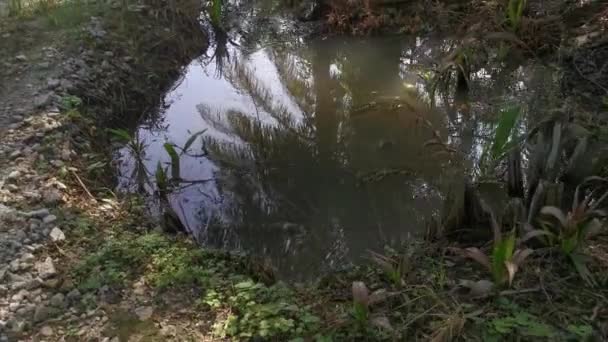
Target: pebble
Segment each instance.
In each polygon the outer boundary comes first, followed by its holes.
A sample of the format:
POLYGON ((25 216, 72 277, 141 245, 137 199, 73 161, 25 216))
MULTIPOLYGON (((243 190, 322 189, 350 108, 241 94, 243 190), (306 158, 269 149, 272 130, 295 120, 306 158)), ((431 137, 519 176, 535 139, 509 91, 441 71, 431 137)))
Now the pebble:
POLYGON ((56 79, 49 79, 47 82, 47 87, 52 90, 55 89, 60 86, 60 80, 56 79))
POLYGON ((67 298, 68 301, 72 303, 75 303, 79 301, 81 297, 81 294, 79 290, 78 289, 74 289, 68 293, 66 298, 67 298))
POLYGON ((47 257, 43 262, 37 263, 36 268, 39 274, 40 278, 45 279, 51 278, 57 274, 54 264, 51 257, 47 257))
POLYGON ((12 320, 10 324, 12 332, 18 334, 24 331, 27 325, 25 321, 17 320, 12 320))
POLYGON ((33 319, 35 323, 41 322, 46 320, 56 315, 57 314, 57 310, 53 308, 43 305, 39 305, 35 310, 33 319))
POLYGON ((28 59, 25 55, 21 54, 15 57, 15 61, 16 60, 20 62, 24 62, 28 60, 28 59))
POLYGON ((151 318, 154 312, 154 311, 153 307, 149 306, 143 306, 135 309, 135 314, 139 319, 139 320, 143 321, 147 320, 151 318))
POLYGON ((49 302, 50 305, 57 308, 63 308, 65 305, 65 296, 59 292, 52 297, 51 298, 49 302))
POLYGON ((29 292, 25 290, 20 290, 20 291, 12 296, 11 299, 12 302, 20 302, 27 298, 29 294, 29 292))
POLYGON ((43 218, 43 224, 50 224, 54 223, 57 219, 58 218, 54 215, 49 215, 43 218))
POLYGON ((65 235, 62 230, 57 227, 54 227, 51 231, 49 235, 52 241, 56 242, 63 241, 66 239, 65 235))
POLYGON ((53 330, 52 328, 48 326, 41 327, 40 334, 46 337, 49 337, 53 335, 53 330))
POLYGON ((61 202, 62 200, 62 195, 60 191, 56 189, 52 188, 51 189, 47 189, 43 191, 42 196, 43 202, 47 205, 55 205, 61 202))
POLYGON ((21 150, 17 150, 13 151, 9 156, 9 159, 13 160, 22 155, 22 154, 21 150))
POLYGON ((21 172, 17 170, 13 170, 15 171, 10 172, 7 177, 7 180, 15 180, 21 176, 21 172))
POLYGON ((60 284, 60 279, 52 278, 44 281, 43 285, 48 288, 57 288, 60 284))
POLYGON ((35 218, 42 219, 51 214, 48 209, 44 208, 41 209, 40 209, 32 211, 25 213, 25 216, 29 218, 35 218))
POLYGON ((42 108, 47 106, 51 104, 52 100, 52 93, 45 93, 47 94, 42 94, 37 96, 33 98, 33 103, 36 108, 42 108))

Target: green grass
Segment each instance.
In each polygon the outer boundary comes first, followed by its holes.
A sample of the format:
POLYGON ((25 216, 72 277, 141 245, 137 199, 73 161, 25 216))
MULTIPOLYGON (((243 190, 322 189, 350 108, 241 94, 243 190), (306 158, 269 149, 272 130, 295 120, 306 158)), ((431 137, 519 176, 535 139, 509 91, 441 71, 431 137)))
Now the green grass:
POLYGON ((157 291, 175 291, 179 288, 199 288, 202 294, 197 303, 203 310, 231 313, 215 321, 213 333, 217 336, 244 339, 255 337, 266 338, 291 338, 310 335, 312 331, 317 330, 320 320, 305 307, 296 301, 298 297, 291 288, 281 283, 277 283, 271 286, 255 281, 248 273, 241 259, 236 257, 205 251, 191 244, 171 240, 160 234, 148 234, 136 236, 125 232, 115 238, 109 239, 95 252, 90 255, 75 269, 74 274, 81 290, 86 291, 96 290, 104 286, 115 288, 126 288, 129 282, 143 275, 157 291))

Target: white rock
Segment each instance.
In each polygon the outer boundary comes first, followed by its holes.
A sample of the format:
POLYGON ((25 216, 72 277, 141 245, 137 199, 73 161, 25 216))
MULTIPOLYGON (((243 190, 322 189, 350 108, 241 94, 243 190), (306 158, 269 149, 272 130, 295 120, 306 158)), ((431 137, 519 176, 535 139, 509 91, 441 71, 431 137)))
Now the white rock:
POLYGON ((41 262, 36 264, 36 268, 39 274, 40 278, 45 279, 51 278, 57 274, 54 264, 51 257, 47 257, 44 262, 41 262))
POLYGON ((53 330, 52 328, 48 326, 45 326, 41 328, 40 333, 42 335, 48 337, 53 335, 53 330))
POLYGON ((65 235, 62 230, 57 227, 54 227, 51 231, 49 235, 52 241, 56 242, 65 240, 66 239, 65 235))
POLYGON ((21 176, 21 172, 17 170, 10 172, 7 177, 8 180, 14 180, 20 177, 21 176))
POLYGON ((29 262, 34 260, 35 258, 35 256, 33 254, 29 253, 24 253, 21 257, 22 262, 29 262))

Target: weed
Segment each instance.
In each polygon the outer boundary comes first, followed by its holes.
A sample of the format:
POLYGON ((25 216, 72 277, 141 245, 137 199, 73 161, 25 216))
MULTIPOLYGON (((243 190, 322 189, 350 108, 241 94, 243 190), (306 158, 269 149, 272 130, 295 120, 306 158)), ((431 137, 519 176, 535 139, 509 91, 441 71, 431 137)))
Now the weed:
POLYGON ((483 251, 475 247, 463 249, 459 248, 449 248, 454 252, 476 261, 485 267, 491 272, 494 282, 500 285, 508 284, 510 286, 516 273, 521 265, 525 260, 533 252, 530 248, 516 249, 516 242, 515 231, 510 232, 506 237, 502 234, 500 228, 493 215, 491 215, 491 223, 493 228, 494 236, 493 244, 491 252, 491 256, 486 255, 483 251))
POLYGON ((488 322, 489 330, 491 335, 513 336, 516 331, 519 335, 531 338, 552 338, 555 334, 553 327, 539 321, 539 318, 524 311, 518 311, 512 315, 494 319, 488 322))
POLYGON ((293 291, 279 283, 269 287, 261 283, 257 283, 248 278, 238 281, 239 277, 233 277, 236 282, 232 286, 214 289, 207 292, 202 302, 213 308, 217 308, 227 305, 232 313, 224 320, 215 323, 215 335, 222 337, 229 337, 241 339, 261 338, 266 339, 276 339, 311 335, 311 332, 318 330, 320 322, 319 318, 309 312, 308 308, 299 306, 293 302, 293 291))
POLYGON ((384 273, 387 278, 392 284, 396 286, 400 286, 404 285, 404 277, 408 274, 411 269, 412 265, 409 255, 405 254, 399 256, 391 257, 372 252, 371 255, 372 261, 378 265, 384 273))
POLYGON ((527 0, 509 0, 507 10, 507 20, 510 27, 512 31, 518 31, 521 25, 521 21, 526 4, 527 0))
POLYGON ((541 209, 540 213, 553 219, 552 221, 546 221, 542 223, 543 230, 533 230, 528 233, 531 236, 543 236, 545 242, 549 245, 557 245, 563 253, 569 257, 580 275, 585 281, 592 286, 595 282, 585 264, 584 255, 581 254, 582 248, 585 244, 588 238, 599 232, 602 227, 601 219, 607 216, 607 212, 597 209, 600 205, 608 196, 608 191, 598 198, 596 198, 597 191, 592 191, 581 200, 581 196, 582 186, 590 181, 598 180, 606 183, 605 179, 597 177, 591 177, 577 187, 575 192, 571 209, 567 214, 559 208, 552 206, 546 206, 541 209))
POLYGON ((168 244, 168 240, 158 235, 152 234, 135 239, 111 239, 104 243, 101 248, 87 257, 75 270, 76 279, 80 279, 80 287, 85 290, 94 290, 106 285, 113 286, 122 286, 126 280, 132 276, 131 272, 139 267, 147 261, 150 254, 154 251, 166 248, 168 244))
POLYGON ((384 290, 378 290, 372 293, 371 294, 364 282, 356 281, 352 283, 353 308, 352 306, 351 314, 356 324, 357 330, 362 331, 366 331, 370 327, 375 327, 383 329, 386 331, 391 332, 394 330, 390 323, 389 319, 385 315, 377 313, 372 315, 372 307, 385 301, 388 297, 388 293, 384 290))
POLYGON ((491 140, 484 145, 480 160, 480 170, 482 175, 485 175, 495 168, 496 165, 507 156, 508 152, 518 143, 516 126, 521 112, 520 108, 516 106, 509 106, 502 110, 491 140))

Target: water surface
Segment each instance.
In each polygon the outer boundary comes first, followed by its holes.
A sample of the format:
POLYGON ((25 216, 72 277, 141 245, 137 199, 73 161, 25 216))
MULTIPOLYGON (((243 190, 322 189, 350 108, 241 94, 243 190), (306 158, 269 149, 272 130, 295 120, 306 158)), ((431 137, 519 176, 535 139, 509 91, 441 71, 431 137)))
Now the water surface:
MULTIPOLYGON (((452 37, 423 37, 401 36, 356 38, 301 35, 290 21, 277 17, 268 20, 269 30, 246 20, 230 32, 215 31, 214 43, 206 54, 192 61, 179 81, 165 97, 158 121, 142 123, 135 135, 146 147, 141 166, 127 147, 120 151, 121 188, 158 195, 154 176, 159 164, 170 174, 172 161, 163 145, 168 142, 181 149, 195 133, 204 131, 185 152, 180 153, 180 183, 161 201, 158 196, 149 196, 151 211, 157 215, 168 209, 174 212, 186 229, 205 245, 244 251, 269 258, 284 276, 295 278, 309 278, 325 271, 346 267, 366 256, 368 250, 382 251, 385 246, 396 246, 422 234, 442 218, 449 190, 462 185, 466 177, 475 177, 474 167, 499 109, 506 103, 524 104, 527 112, 532 113, 553 95, 553 76, 540 66, 530 63, 511 65, 498 64, 472 70, 466 93, 457 93, 458 81, 431 91, 434 72, 440 67, 441 59, 455 47, 452 37)), ((534 115, 528 115, 523 127, 534 121, 534 115)))

